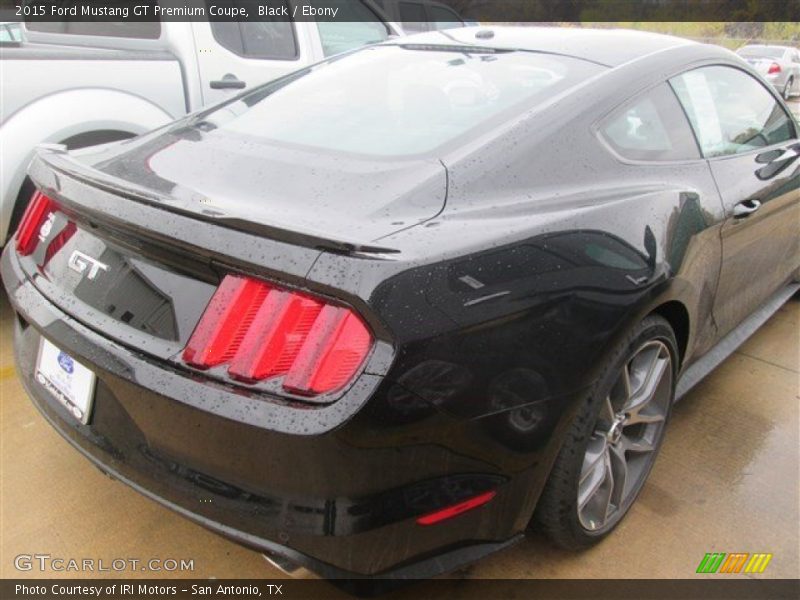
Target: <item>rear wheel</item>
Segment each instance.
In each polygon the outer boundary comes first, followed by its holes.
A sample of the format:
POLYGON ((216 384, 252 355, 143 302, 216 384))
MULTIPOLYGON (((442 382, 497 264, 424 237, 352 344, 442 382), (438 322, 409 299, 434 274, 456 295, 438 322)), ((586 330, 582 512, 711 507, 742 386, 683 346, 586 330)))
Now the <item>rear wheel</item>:
POLYGON ((596 543, 616 527, 638 496, 653 465, 661 444, 674 397, 677 357, 675 335, 668 322, 660 316, 650 316, 632 330, 608 361, 603 374, 574 422, 557 459, 537 508, 535 521, 553 541, 562 547, 576 549, 596 543))
POLYGON ((783 96, 785 100, 789 100, 792 95, 792 90, 794 83, 793 77, 789 77, 785 85, 783 92, 783 96))

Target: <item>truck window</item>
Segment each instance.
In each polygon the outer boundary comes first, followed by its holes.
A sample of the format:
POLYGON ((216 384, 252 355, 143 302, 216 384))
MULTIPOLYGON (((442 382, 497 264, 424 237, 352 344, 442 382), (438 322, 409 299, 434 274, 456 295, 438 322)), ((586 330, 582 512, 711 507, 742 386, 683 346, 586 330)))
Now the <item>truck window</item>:
POLYGON ((435 29, 440 30, 454 28, 464 27, 464 23, 455 12, 444 6, 430 5, 428 8, 431 20, 435 29))
MULTIPOLYGON (((294 60, 299 56, 294 26, 291 22, 275 20, 243 21, 212 21, 210 23, 212 33, 216 41, 223 47, 235 54, 244 58, 282 60, 294 60)), ((238 0, 231 3, 236 7, 245 8, 250 15, 257 14, 258 9, 256 4, 243 0, 238 0)), ((278 2, 272 2, 270 6, 277 6, 278 2)), ((284 0, 283 5, 289 7, 284 0)))
POLYGON ((401 23, 404 31, 408 34, 422 32, 428 30, 427 19, 423 4, 419 2, 401 1, 399 4, 399 14, 401 23))
POLYGON ((362 3, 342 0, 327 0, 319 5, 339 7, 336 21, 318 21, 317 25, 323 50, 325 56, 329 56, 370 44, 382 42, 388 38, 389 32, 387 25, 370 9, 362 3))
POLYGON ((28 21, 25 26, 30 30, 45 33, 54 33, 70 35, 97 36, 140 39, 159 39, 161 32, 161 22, 96 22, 74 21, 42 22, 28 21))

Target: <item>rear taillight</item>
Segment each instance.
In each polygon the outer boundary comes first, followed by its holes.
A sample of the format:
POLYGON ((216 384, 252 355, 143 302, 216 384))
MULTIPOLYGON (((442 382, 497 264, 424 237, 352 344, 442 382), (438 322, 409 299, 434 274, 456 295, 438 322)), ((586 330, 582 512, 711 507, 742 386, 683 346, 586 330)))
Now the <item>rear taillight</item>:
POLYGON ((32 197, 21 219, 16 235, 16 249, 19 254, 25 256, 30 255, 35 249, 38 243, 40 236, 40 230, 43 225, 57 209, 55 202, 37 190, 32 197))
POLYGON ((768 74, 776 74, 781 72, 781 68, 779 64, 774 62, 770 65, 770 66, 768 70, 768 74))
POLYGON ((373 338, 361 320, 351 309, 327 303, 321 299, 278 287, 260 280, 242 276, 229 275, 224 278, 202 316, 183 353, 184 362, 196 368, 205 369, 226 364, 229 377, 249 384, 282 376, 283 390, 303 396, 315 396, 337 391, 353 380, 372 346, 373 338))

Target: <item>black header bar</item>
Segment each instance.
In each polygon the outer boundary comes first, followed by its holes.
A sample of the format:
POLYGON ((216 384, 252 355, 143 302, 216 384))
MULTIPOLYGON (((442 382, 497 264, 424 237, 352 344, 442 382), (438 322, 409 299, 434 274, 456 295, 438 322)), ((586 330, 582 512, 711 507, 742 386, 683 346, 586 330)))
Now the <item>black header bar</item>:
MULTIPOLYGON (((357 21, 370 19, 361 7, 354 8, 354 4, 367 4, 378 13, 390 4, 398 5, 397 0, 0 0, 0 21, 98 21, 102 22, 191 21, 215 20, 220 21, 357 21)), ((486 22, 627 22, 796 22, 800 13, 800 0, 481 0, 436 0, 437 4, 448 6, 465 21, 486 22)), ((396 6, 389 12, 390 16, 400 14, 396 6)))

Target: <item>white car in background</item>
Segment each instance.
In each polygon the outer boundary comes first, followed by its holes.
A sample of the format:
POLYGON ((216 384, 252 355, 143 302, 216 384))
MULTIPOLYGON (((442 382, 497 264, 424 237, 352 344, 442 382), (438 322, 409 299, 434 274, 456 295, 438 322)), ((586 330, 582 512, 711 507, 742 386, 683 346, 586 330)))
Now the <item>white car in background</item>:
MULTIPOLYGON (((262 84, 341 52, 403 34, 401 27, 388 21, 381 9, 369 0, 342 3, 337 22, 244 21, 240 22, 30 22, 23 27, 24 41, 3 43, 0 57, 0 247, 12 233, 33 191, 25 172, 38 144, 62 144, 72 149, 124 139, 149 131, 249 87, 262 84)), ((286 0, 290 15, 294 0, 286 0)))
POLYGON ((769 45, 748 45, 739 49, 737 53, 755 68, 787 101, 793 96, 800 95, 800 50, 789 46, 769 45))

